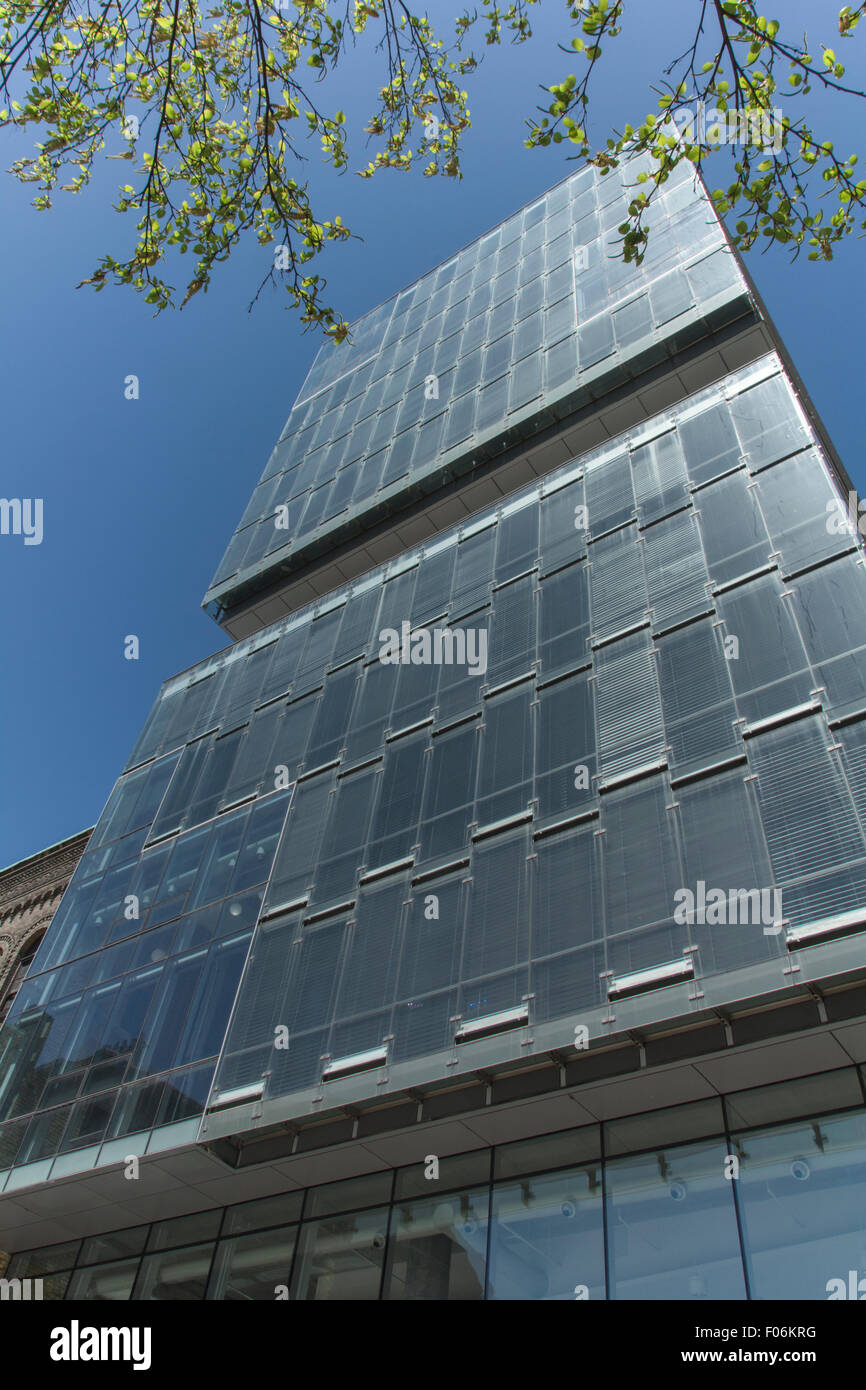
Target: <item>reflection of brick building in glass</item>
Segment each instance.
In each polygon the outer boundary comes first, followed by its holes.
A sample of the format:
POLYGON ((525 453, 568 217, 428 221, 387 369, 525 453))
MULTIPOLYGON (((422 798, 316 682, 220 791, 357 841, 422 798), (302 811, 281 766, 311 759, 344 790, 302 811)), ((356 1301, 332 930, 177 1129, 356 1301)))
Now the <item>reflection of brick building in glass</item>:
MULTIPOLYGON (((7 1015, 91 834, 89 829, 37 853, 0 871, 0 1025, 7 1015)), ((8 1258, 0 1249, 0 1276, 8 1258)))
POLYGON ((5 1018, 23 979, 92 833, 89 829, 58 843, 0 871, 0 1023, 5 1018))

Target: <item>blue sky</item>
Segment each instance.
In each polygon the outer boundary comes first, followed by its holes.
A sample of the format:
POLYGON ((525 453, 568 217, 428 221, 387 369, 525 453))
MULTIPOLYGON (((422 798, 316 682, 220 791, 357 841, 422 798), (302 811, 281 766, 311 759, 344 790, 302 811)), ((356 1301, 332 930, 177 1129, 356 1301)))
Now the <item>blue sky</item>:
MULTIPOLYGON (((198 295, 183 312, 159 316, 131 291, 74 289, 105 250, 123 251, 122 220, 110 209, 111 190, 131 166, 110 162, 81 197, 58 194, 50 213, 31 209, 28 190, 3 173, 0 275, 5 330, 2 379, 3 459, 0 495, 44 498, 43 544, 25 547, 21 537, 0 536, 0 639, 4 656, 0 729, 0 866, 33 853, 95 822, 163 680, 226 645, 226 638, 200 607, 201 598, 319 345, 277 295, 266 292, 250 314, 246 309, 272 254, 253 245, 238 252, 207 295, 198 295), (124 378, 133 372, 141 381, 138 401, 124 399, 124 378), (126 634, 140 639, 140 660, 123 659, 126 634)), ((545 5, 536 17, 537 38, 520 49, 488 50, 479 72, 468 81, 473 126, 466 139, 463 181, 440 181, 386 171, 369 180, 318 171, 312 147, 309 173, 325 216, 338 213, 360 237, 328 254, 329 299, 350 319, 384 299, 570 172, 565 146, 526 151, 524 122, 537 105, 539 84, 557 81, 576 66, 555 45, 570 41, 561 6, 545 5)), ((862 435, 862 331, 865 245, 851 238, 829 266, 790 261, 780 249, 746 262, 859 492, 866 493, 866 472, 857 445, 862 435)), ((627 22, 602 71, 589 134, 601 144, 612 126, 639 119, 656 104, 649 89, 665 62, 685 47, 675 26, 692 19, 692 4, 629 4, 627 22)), ((842 45, 835 36, 836 4, 788 0, 780 9, 785 27, 837 46, 856 85, 864 86, 866 33, 842 45)), ((823 128, 845 155, 866 144, 866 104, 817 97, 823 128)), ((375 79, 368 56, 351 56, 341 79, 340 105, 366 118, 375 79)), ((15 133, 5 138, 3 169, 27 150, 15 133)), ((439 23, 457 10, 438 0, 427 11, 439 23)), ((354 168, 367 161, 362 143, 356 142, 354 168)))

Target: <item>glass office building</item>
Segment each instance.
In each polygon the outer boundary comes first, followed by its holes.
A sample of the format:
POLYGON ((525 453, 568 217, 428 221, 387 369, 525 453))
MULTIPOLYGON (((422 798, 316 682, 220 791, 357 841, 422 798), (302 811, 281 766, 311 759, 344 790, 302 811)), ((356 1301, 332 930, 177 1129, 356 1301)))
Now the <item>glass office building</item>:
POLYGON ((866 1231, 851 1225, 852 1194, 864 1173, 866 1025, 866 571, 843 468, 701 187, 684 174, 665 188, 645 265, 635 272, 612 248, 635 167, 604 177, 586 168, 357 323, 349 346, 322 348, 205 599, 235 643, 164 685, 0 1034, 0 1224, 15 1277, 45 1277, 56 1298, 823 1298, 828 1282, 866 1264, 866 1231))
POLYGON ((611 252, 641 166, 634 162, 603 178, 589 166, 360 320, 351 346, 323 345, 208 591, 206 602, 218 616, 267 584, 277 567, 284 576, 339 546, 381 517, 393 517, 449 479, 500 457, 504 443, 536 438, 544 430, 741 313, 745 284, 716 219, 684 171, 669 180, 647 215, 652 236, 645 262, 636 269, 611 252))

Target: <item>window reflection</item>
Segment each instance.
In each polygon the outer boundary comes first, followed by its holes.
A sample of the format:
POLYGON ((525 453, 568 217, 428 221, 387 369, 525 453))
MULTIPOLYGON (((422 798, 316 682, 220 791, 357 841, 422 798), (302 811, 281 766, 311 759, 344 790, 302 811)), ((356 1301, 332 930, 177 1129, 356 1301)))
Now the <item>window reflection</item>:
POLYGON ((132 1259, 94 1266, 77 1271, 71 1277, 66 1297, 71 1300, 90 1301, 122 1301, 129 1300, 138 1268, 138 1260, 132 1259))
POLYGON ((132 1296, 137 1301, 202 1301, 215 1245, 211 1243, 144 1256, 132 1296))
POLYGON ((305 1226, 300 1241, 292 1292, 292 1298, 313 1301, 336 1300, 366 1301, 376 1300, 379 1296, 387 1226, 387 1207, 374 1210, 310 1223, 305 1226))
POLYGON ((606 1165, 607 1234, 610 1289, 612 1298, 649 1300, 742 1299, 746 1296, 733 1201, 733 1183, 724 1178, 725 1147, 722 1142, 684 1146, 610 1161, 606 1165))
POLYGON ((297 1232, 295 1225, 279 1229, 242 1236, 220 1242, 208 1288, 207 1299, 220 1301, 269 1301, 286 1297, 297 1232))
POLYGON ((490 1299, 548 1300, 601 1299, 605 1298, 601 1169, 600 1164, 549 1175, 528 1177, 519 1182, 494 1188, 488 1293, 490 1299))
POLYGON ((826 1300, 828 1280, 842 1279, 847 1286, 850 1270, 856 1270, 858 1281, 866 1275, 866 1216, 861 1195, 866 1174, 866 1115, 861 1113, 832 1117, 734 1136, 734 1152, 740 1158, 739 1197, 752 1299, 826 1300))
POLYGON ((397 1206, 393 1212, 384 1297, 394 1300, 481 1300, 484 1293, 488 1214, 488 1191, 484 1188, 397 1206))

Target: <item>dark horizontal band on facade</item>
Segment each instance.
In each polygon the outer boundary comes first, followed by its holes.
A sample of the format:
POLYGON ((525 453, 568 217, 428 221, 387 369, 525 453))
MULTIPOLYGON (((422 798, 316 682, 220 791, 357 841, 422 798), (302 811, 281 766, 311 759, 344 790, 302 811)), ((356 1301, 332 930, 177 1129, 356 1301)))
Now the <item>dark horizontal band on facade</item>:
POLYGON ((596 807, 546 825, 540 826, 531 832, 533 840, 539 840, 558 834, 578 825, 587 823, 600 817, 600 810, 596 807))
POLYGON ((735 578, 713 586, 712 592, 714 596, 719 596, 749 583, 756 579, 771 573, 778 571, 778 563, 768 563, 753 570, 738 576, 735 578))
POLYGON ((824 568, 844 557, 860 553, 862 546, 856 542, 848 546, 820 559, 798 568, 782 571, 782 577, 785 582, 793 581, 803 576, 824 568))
POLYGON ((822 704, 820 700, 813 699, 742 727, 741 734, 744 740, 753 738, 778 727, 806 718, 822 711, 822 704))
POLYGON ((669 761, 665 756, 640 766, 612 776, 598 783, 598 790, 601 795, 630 784, 647 778, 667 769, 669 761))
POLYGON ((673 790, 693 783, 698 782, 743 765, 748 765, 748 760, 745 752, 709 763, 678 776, 672 777, 670 785, 673 790))

